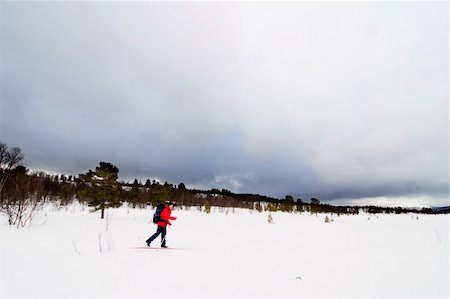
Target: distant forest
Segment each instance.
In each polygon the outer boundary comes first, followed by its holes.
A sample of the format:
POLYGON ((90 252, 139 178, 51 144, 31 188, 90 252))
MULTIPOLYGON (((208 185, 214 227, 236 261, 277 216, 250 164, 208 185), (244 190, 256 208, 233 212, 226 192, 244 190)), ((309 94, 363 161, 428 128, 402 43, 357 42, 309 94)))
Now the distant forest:
POLYGON ((31 172, 23 165, 24 155, 19 147, 10 148, 4 143, 0 142, 0 206, 1 212, 6 214, 11 225, 23 225, 32 218, 32 213, 26 212, 38 210, 44 204, 50 202, 56 202, 61 205, 67 205, 76 199, 80 202, 93 208, 93 211, 100 211, 103 219, 105 209, 112 207, 120 207, 124 202, 135 208, 146 208, 168 200, 176 202, 180 208, 195 206, 208 213, 212 207, 231 207, 273 212, 277 211, 294 212, 349 214, 357 214, 361 211, 369 213, 412 213, 431 214, 450 213, 450 207, 432 209, 428 208, 417 209, 396 207, 358 206, 337 206, 321 203, 319 198, 312 198, 307 202, 288 195, 281 199, 255 194, 239 194, 223 189, 198 190, 186 188, 184 182, 176 185, 167 182, 163 183, 148 179, 144 184, 136 179, 132 182, 118 181, 119 168, 110 163, 101 161, 95 169, 79 175, 54 175, 39 171, 31 172))

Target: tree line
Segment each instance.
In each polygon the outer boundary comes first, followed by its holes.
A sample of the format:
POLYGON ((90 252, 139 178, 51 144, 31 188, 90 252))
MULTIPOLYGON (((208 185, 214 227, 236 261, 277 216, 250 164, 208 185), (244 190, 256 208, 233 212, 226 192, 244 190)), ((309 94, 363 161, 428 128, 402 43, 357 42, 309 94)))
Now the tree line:
POLYGON ((214 189, 206 190, 188 189, 183 182, 176 185, 166 182, 162 184, 158 181, 147 179, 145 183, 141 183, 136 179, 132 182, 118 181, 119 168, 108 162, 101 162, 95 168, 77 176, 73 175, 54 175, 39 171, 30 172, 24 165, 24 155, 19 147, 8 148, 7 144, 0 142, 0 210, 7 215, 9 224, 20 227, 31 221, 33 216, 45 203, 52 202, 65 205, 76 199, 82 203, 92 207, 92 211, 101 211, 100 215, 103 219, 105 209, 119 207, 124 203, 128 203, 132 207, 142 208, 155 205, 168 200, 175 201, 182 207, 190 207, 195 206, 207 212, 213 207, 243 208, 256 210, 260 212, 267 211, 326 213, 347 214, 358 214, 361 210, 370 213, 407 213, 411 212, 431 214, 442 213, 450 213, 449 208, 437 210, 425 208, 419 210, 396 207, 390 208, 371 206, 362 207, 348 206, 336 206, 321 203, 318 198, 311 198, 308 203, 288 195, 281 199, 257 194, 237 194, 225 189, 214 189))

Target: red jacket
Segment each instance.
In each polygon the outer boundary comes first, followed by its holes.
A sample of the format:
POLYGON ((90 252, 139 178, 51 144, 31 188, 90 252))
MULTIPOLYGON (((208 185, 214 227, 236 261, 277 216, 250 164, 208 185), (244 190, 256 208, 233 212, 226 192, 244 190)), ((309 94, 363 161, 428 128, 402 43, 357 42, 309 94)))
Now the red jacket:
POLYGON ((168 221, 170 220, 174 220, 178 219, 176 217, 172 217, 171 214, 172 210, 171 209, 167 204, 166 206, 161 213, 161 219, 165 220, 157 223, 159 226, 166 227, 167 224, 171 225, 172 224, 168 221))

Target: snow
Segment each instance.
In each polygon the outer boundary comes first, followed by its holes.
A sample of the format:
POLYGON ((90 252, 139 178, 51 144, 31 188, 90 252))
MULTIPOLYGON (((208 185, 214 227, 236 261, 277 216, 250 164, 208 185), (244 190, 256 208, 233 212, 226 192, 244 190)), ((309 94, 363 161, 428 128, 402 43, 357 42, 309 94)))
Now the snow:
MULTIPOLYGON (((78 204, 59 209, 49 206, 35 218, 31 227, 20 229, 8 226, 5 217, 0 218, 0 298, 187 298, 246 298, 251 297, 280 298, 284 297, 299 298, 449 298, 449 264, 448 243, 449 215, 417 215, 413 214, 391 215, 378 215, 330 216, 334 221, 325 224, 325 214, 314 215, 308 214, 272 213, 274 224, 267 223, 268 213, 236 209, 213 209, 209 215, 195 209, 185 210, 175 209, 172 214, 178 218, 168 230, 167 244, 180 250, 150 250, 133 248, 145 246, 145 241, 157 228, 149 222, 153 213, 152 209, 134 209, 125 207, 107 210, 107 219, 101 220, 99 215, 78 204)), ((159 246, 160 237, 151 245, 159 246)))

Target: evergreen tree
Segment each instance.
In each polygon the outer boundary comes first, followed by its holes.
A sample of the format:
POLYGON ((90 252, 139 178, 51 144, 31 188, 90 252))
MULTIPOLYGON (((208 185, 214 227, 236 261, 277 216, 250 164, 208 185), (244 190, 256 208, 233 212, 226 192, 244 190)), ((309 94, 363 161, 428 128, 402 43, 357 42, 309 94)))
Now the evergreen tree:
POLYGON ((320 204, 320 200, 316 198, 311 198, 311 204, 314 205, 319 205, 320 204))
POLYGON ((152 187, 148 193, 149 199, 153 206, 155 206, 159 203, 166 201, 170 199, 170 188, 163 185, 157 184, 152 186, 152 187))
POLYGON ((104 162, 100 162, 95 171, 90 170, 85 174, 79 175, 86 182, 90 184, 90 187, 81 191, 81 196, 87 198, 89 206, 94 208, 94 212, 100 210, 101 210, 101 219, 104 219, 104 210, 111 207, 120 207, 121 205, 119 194, 119 186, 117 181, 119 169, 110 163, 104 162))
POLYGON ((130 202, 133 203, 133 206, 134 208, 139 197, 140 191, 139 187, 140 185, 137 179, 135 179, 132 185, 132 186, 129 197, 130 198, 130 202))

